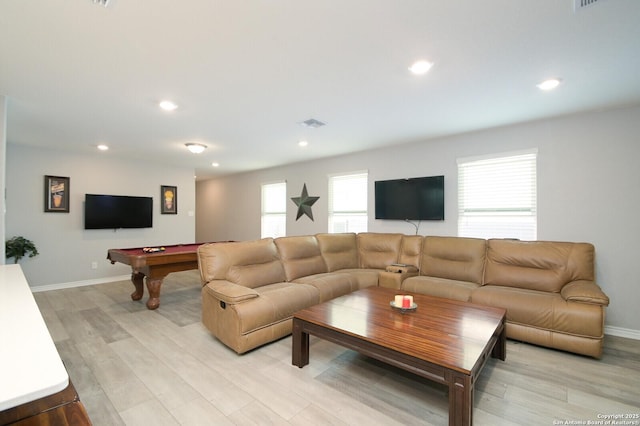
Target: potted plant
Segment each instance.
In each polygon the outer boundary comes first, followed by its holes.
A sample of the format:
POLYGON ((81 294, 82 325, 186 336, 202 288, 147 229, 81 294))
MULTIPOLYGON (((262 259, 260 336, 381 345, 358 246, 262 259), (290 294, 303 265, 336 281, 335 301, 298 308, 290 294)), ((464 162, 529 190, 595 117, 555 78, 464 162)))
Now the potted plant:
POLYGON ((7 259, 12 257, 15 259, 13 263, 17 263, 23 256, 34 257, 39 254, 37 249, 32 241, 25 238, 21 236, 17 236, 11 238, 5 242, 6 257, 7 259))

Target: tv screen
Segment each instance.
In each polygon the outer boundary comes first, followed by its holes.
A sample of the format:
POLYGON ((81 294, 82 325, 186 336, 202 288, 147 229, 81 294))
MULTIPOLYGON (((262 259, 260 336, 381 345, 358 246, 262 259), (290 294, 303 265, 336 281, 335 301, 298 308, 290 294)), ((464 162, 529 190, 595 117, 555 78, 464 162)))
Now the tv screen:
POLYGON ((85 194, 85 229, 108 229, 131 228, 147 228, 152 227, 152 209, 153 201, 151 197, 124 196, 110 195, 85 194))
POLYGON ((416 178, 379 181, 375 181, 375 218, 393 220, 444 220, 444 176, 432 176, 416 178))

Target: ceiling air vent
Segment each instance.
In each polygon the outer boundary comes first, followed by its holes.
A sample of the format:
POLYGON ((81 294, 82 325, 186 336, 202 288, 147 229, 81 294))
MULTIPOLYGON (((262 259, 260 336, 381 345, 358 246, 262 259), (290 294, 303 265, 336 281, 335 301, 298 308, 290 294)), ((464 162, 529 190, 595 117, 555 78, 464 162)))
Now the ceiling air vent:
POLYGON ((301 125, 307 127, 314 128, 318 128, 323 126, 327 124, 313 118, 311 118, 306 120, 299 123, 301 125))
POLYGON ((102 6, 107 7, 110 0, 93 0, 94 3, 102 6))
POLYGON ((576 12, 586 7, 595 5, 596 3, 604 1, 605 0, 574 0, 574 12, 576 12))

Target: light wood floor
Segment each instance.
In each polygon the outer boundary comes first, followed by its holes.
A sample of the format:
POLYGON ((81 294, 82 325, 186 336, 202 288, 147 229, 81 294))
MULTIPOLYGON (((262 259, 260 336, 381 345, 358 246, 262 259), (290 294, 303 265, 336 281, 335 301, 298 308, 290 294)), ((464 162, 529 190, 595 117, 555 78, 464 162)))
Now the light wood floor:
MULTIPOLYGON (((446 390, 442 387, 330 343, 311 337, 311 363, 301 370, 291 365, 290 337, 239 356, 214 339, 200 323, 200 285, 197 270, 169 275, 163 284, 160 309, 148 312, 143 302, 130 301, 133 285, 127 281, 39 293, 34 295, 72 380, 95 425, 369 425, 447 425, 448 418, 446 390)), ((489 359, 476 386, 474 425, 548 425, 601 420, 603 414, 640 414, 640 341, 607 336, 604 357, 598 360, 508 340, 506 362, 489 359)))

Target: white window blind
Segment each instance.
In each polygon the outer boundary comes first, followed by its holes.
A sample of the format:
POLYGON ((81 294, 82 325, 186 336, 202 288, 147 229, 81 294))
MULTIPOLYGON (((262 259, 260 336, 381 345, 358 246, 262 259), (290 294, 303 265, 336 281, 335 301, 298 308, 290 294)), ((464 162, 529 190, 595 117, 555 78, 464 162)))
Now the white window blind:
POLYGON ((272 237, 274 238, 286 235, 286 182, 277 182, 279 183, 262 184, 262 201, 261 224, 261 238, 272 237))
POLYGON ((368 172, 353 173, 355 174, 330 176, 329 181, 329 220, 328 229, 330 233, 353 232, 366 232, 368 225, 367 198, 368 186, 368 172))
POLYGON ((458 224, 458 235, 467 237, 490 238, 513 238, 525 240, 535 240, 537 236, 537 195, 536 173, 537 151, 529 151, 522 153, 506 154, 490 158, 458 160, 458 203, 459 207, 458 224))

